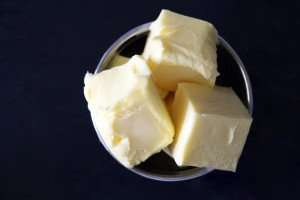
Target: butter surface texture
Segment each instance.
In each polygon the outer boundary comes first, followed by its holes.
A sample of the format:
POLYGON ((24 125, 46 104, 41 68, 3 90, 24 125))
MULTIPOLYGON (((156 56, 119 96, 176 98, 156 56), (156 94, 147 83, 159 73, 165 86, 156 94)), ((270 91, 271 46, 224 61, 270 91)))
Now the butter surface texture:
MULTIPOLYGON (((120 66, 128 62, 130 58, 117 54, 112 58, 112 59, 109 64, 109 68, 116 67, 120 66)), ((158 86, 157 89, 161 98, 163 99, 168 95, 168 91, 160 88, 158 86)))
POLYGON ((171 108, 171 113, 175 128, 175 137, 174 142, 170 145, 169 149, 178 166, 184 166, 209 167, 222 170, 235 171, 240 156, 248 134, 252 119, 247 110, 231 88, 228 88, 216 86, 213 88, 192 83, 180 83, 171 108))
POLYGON ((145 160, 153 154, 160 151, 172 142, 174 134, 174 128, 164 103, 159 96, 157 89, 151 78, 151 71, 141 56, 133 56, 127 63, 121 66, 104 71, 98 74, 91 74, 87 73, 84 80, 85 84, 84 91, 85 97, 88 102, 88 106, 94 121, 96 128, 98 129, 105 144, 114 157, 126 167, 132 167, 145 160))
POLYGON ((150 25, 150 32, 143 54, 143 56, 147 61, 153 72, 153 78, 157 85, 162 88, 169 91, 175 91, 176 87, 179 82, 192 82, 208 84, 208 85, 213 86, 218 75, 217 66, 216 44, 217 42, 217 32, 213 25, 205 21, 182 15, 166 10, 162 10, 158 18, 150 25))

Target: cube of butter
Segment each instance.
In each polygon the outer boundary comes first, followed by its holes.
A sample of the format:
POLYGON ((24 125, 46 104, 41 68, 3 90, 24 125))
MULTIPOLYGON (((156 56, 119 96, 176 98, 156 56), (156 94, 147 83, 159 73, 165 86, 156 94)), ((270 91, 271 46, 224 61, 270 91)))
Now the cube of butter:
POLYGON ((214 89, 194 83, 181 83, 178 86, 172 106, 171 114, 174 122, 175 130, 175 140, 169 148, 178 166, 184 166, 209 167, 222 170, 235 171, 240 156, 248 134, 252 119, 247 110, 231 88, 215 86, 214 89))
MULTIPOLYGON (((129 58, 118 54, 116 54, 112 59, 109 64, 109 68, 116 67, 120 66, 128 62, 129 60, 129 58)), ((168 95, 168 91, 160 88, 158 86, 157 89, 161 98, 163 99, 168 95)))
POLYGON ((175 91, 178 82, 189 82, 204 83, 213 86, 218 75, 217 66, 216 44, 217 42, 217 32, 213 25, 205 21, 182 15, 166 10, 162 10, 158 18, 150 25, 150 32, 143 54, 143 56, 150 66, 153 72, 153 77, 158 86, 166 90, 175 91))
POLYGON ((129 58, 118 54, 116 54, 109 63, 109 65, 108 65, 110 68, 122 65, 128 62, 129 60, 129 58))
POLYGON ((105 145, 116 159, 126 167, 132 167, 145 160, 153 154, 160 151, 172 142, 174 133, 174 128, 170 117, 162 100, 159 96, 158 92, 151 78, 151 71, 143 59, 139 56, 133 56, 126 64, 118 67, 109 69, 97 74, 86 74, 84 82, 85 82, 84 92, 94 123, 100 134, 99 137, 103 139, 105 145))

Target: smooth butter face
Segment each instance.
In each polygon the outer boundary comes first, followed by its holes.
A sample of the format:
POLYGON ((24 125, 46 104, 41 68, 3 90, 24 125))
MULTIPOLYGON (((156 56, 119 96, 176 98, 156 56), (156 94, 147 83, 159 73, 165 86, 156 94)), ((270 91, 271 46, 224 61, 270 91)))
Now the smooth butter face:
MULTIPOLYGON (((129 58, 118 54, 116 54, 112 59, 109 64, 109 68, 116 67, 120 66, 128 62, 129 60, 129 58)), ((158 86, 157 89, 161 98, 163 99, 168 95, 168 91, 160 88, 158 86)))
POLYGON ((150 33, 144 51, 143 56, 149 64, 153 72, 153 77, 158 86, 166 90, 175 91, 178 82, 191 82, 202 83, 213 86, 218 75, 217 68, 216 52, 217 32, 213 25, 205 21, 185 16, 166 10, 162 10, 157 20, 152 23, 150 27, 150 33))
POLYGON ((145 160, 153 154, 158 152, 171 143, 174 135, 174 129, 169 115, 163 102, 159 96, 158 92, 151 78, 151 72, 144 60, 138 56, 133 56, 126 64, 118 67, 107 70, 95 75, 87 74, 85 78, 85 82, 84 93, 95 124, 101 135, 100 136, 111 153, 126 167, 132 167, 145 160))
POLYGON ((227 88, 215 86, 214 89, 196 84, 190 83, 180 83, 176 92, 174 101, 172 105, 171 112, 175 128, 175 137, 174 141, 169 148, 176 162, 180 166, 210 167, 222 170, 235 171, 240 156, 248 134, 252 119, 247 110, 231 88, 227 88))

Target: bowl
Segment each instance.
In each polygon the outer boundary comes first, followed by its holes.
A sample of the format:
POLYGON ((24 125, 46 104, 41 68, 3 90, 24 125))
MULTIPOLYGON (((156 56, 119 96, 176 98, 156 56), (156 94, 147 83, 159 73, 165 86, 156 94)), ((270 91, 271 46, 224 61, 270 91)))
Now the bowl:
MULTIPOLYGON (((218 43, 217 47, 218 59, 218 70, 221 74, 217 79, 216 84, 219 85, 232 87, 237 94, 248 109, 250 114, 252 115, 253 109, 253 95, 250 80, 244 65, 239 57, 232 47, 220 36, 218 36, 218 43)), ((183 167, 178 167, 175 163, 172 158, 167 155, 163 150, 161 152, 154 155, 139 165, 132 168, 125 168, 132 172, 146 178, 159 181, 183 181, 203 176, 215 170, 211 168, 183 167)), ((129 57, 133 55, 142 53, 146 40, 151 22, 149 22, 134 28, 124 34, 111 45, 103 55, 94 73, 98 73, 108 68, 108 65, 112 58, 117 54, 129 57)), ((99 139, 107 151, 112 155, 103 140, 99 131, 96 127, 92 115, 92 120, 99 139)))

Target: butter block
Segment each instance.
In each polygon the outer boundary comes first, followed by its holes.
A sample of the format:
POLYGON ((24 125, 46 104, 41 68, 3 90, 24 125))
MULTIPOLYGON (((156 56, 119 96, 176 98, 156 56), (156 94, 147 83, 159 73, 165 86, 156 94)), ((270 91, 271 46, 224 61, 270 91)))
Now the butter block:
POLYGON ((142 162, 152 155, 160 151, 172 142, 174 134, 174 128, 164 103, 160 97, 156 88, 151 78, 151 71, 145 61, 139 56, 133 56, 127 63, 121 66, 109 69, 97 74, 91 74, 87 73, 84 80, 84 94, 87 101, 89 109, 96 127, 100 133, 99 137, 102 138, 106 146, 115 158, 126 167, 132 167, 142 162))
MULTIPOLYGON (((120 66, 128 62, 130 58, 116 54, 110 62, 108 66, 110 67, 108 68, 116 67, 120 66)), ((161 98, 163 99, 168 95, 168 91, 161 88, 157 87, 157 89, 161 98)))
POLYGON ((109 63, 109 65, 108 65, 110 68, 122 65, 128 62, 129 60, 129 58, 121 55, 120 54, 116 54, 109 63))
POLYGON ((157 85, 163 89, 170 91, 175 91, 176 87, 179 82, 194 82, 214 86, 216 78, 219 74, 217 70, 217 57, 216 52, 217 32, 213 25, 205 21, 175 13, 168 10, 162 10, 158 18, 150 25, 150 32, 144 49, 143 56, 150 66, 153 72, 153 78, 157 85))
POLYGON ((179 166, 209 167, 222 170, 235 171, 251 125, 252 119, 246 108, 239 99, 232 89, 223 87, 215 86, 213 89, 209 87, 192 83, 180 83, 176 92, 174 101, 171 110, 171 114, 175 128, 175 136, 174 141, 169 148, 174 159, 179 166))

